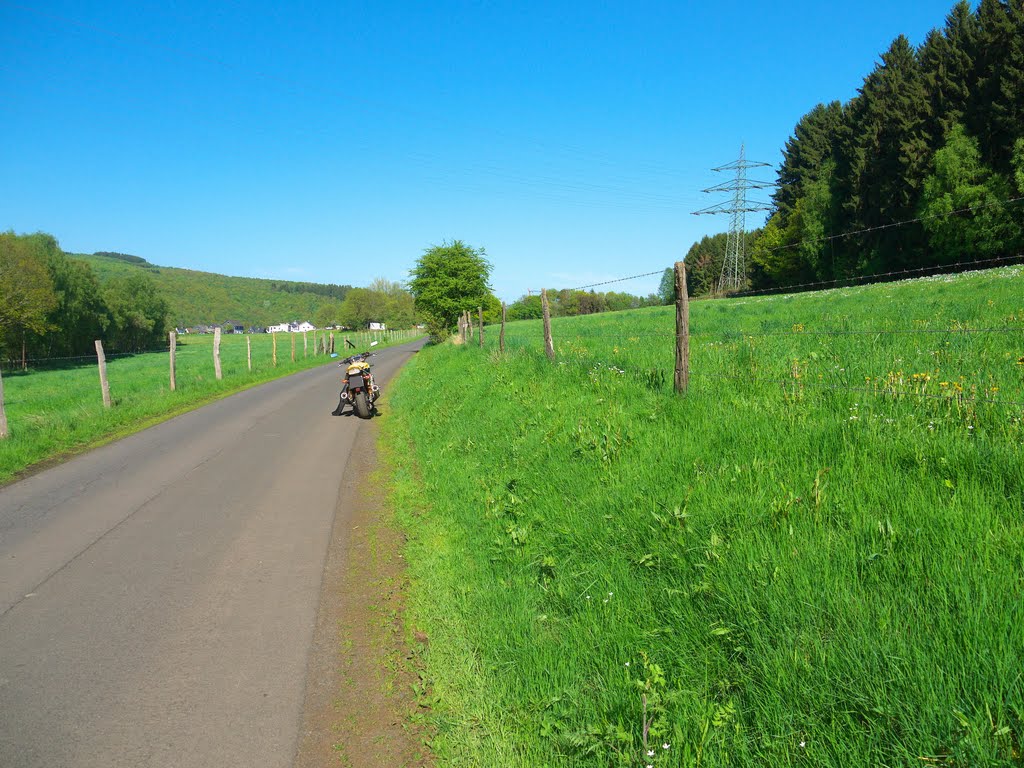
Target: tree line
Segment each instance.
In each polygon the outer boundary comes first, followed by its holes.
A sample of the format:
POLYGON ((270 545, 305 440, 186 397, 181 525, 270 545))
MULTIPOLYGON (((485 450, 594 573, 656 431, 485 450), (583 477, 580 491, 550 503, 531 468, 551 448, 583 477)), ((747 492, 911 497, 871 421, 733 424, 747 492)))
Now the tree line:
POLYGON ((95 339, 102 339, 107 349, 114 352, 139 352, 164 342, 168 304, 159 294, 154 283, 144 274, 114 278, 101 285, 89 265, 66 256, 53 236, 42 233, 19 235, 9 231, 0 234, 0 353, 6 359, 46 358, 93 354, 95 339))
POLYGON ((322 304, 316 312, 313 321, 319 327, 338 325, 350 328, 365 328, 371 322, 385 323, 389 328, 409 328, 416 322, 416 316, 413 295, 399 283, 378 277, 366 288, 349 288, 346 292, 343 301, 335 301, 322 304))
MULTIPOLYGON (((128 353, 163 347, 172 327, 167 285, 160 285, 158 270, 140 257, 110 252, 96 254, 150 269, 106 274, 101 279, 87 261, 65 255, 54 236, 43 233, 18 235, 11 231, 0 234, 0 359, 23 361, 95 354, 94 340, 101 339, 107 352, 128 353)), ((416 319, 413 296, 399 283, 378 278, 367 288, 327 284, 274 282, 270 290, 302 295, 312 294, 317 303, 310 305, 311 317, 290 318, 311 321, 320 328, 335 325, 363 329, 371 322, 382 322, 393 328, 411 328, 416 319)), ((206 303, 215 301, 216 295, 205 282, 174 283, 174 287, 206 303)), ((233 290, 241 291, 251 283, 269 281, 241 280, 233 290)))
MULTIPOLYGON (((1024 201, 1013 200, 1024 195, 1024 1, 982 0, 976 10, 964 0, 954 5, 941 28, 933 29, 917 49, 902 34, 888 47, 851 100, 818 105, 800 119, 785 146, 770 218, 748 241, 750 288, 767 288, 1012 255, 1024 250, 1024 201)), ((691 293, 713 292, 725 251, 724 234, 695 243, 686 259, 691 293)))
MULTIPOLYGON (((623 292, 601 292, 573 289, 547 289, 550 316, 557 317, 585 315, 611 311, 618 311, 650 306, 656 306, 666 303, 660 295, 654 294, 644 297, 638 296, 623 292)), ((507 317, 513 320, 542 318, 542 300, 540 295, 533 294, 521 297, 507 307, 507 317)))

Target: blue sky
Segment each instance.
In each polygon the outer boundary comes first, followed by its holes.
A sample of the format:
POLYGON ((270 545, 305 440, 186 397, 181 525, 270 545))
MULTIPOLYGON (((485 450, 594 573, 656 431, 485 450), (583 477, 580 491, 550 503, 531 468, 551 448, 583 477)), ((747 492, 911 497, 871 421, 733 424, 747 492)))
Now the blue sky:
MULTIPOLYGON (((758 3, 454 2, 409 3, 167 2, 0 2, 0 230, 50 232, 71 252, 118 251, 142 256, 154 263, 238 275, 367 285, 375 276, 402 281, 424 248, 457 238, 488 251, 495 293, 508 301, 539 287, 572 287, 665 267, 683 256, 695 239, 726 229, 726 218, 689 214, 721 200, 699 191, 723 180, 709 168, 735 160, 743 142, 749 158, 776 164, 797 120, 818 102, 849 98, 894 37, 902 32, 918 45, 931 27, 941 26, 953 0, 758 3)), ((657 277, 609 286, 641 295, 655 290, 657 277)))

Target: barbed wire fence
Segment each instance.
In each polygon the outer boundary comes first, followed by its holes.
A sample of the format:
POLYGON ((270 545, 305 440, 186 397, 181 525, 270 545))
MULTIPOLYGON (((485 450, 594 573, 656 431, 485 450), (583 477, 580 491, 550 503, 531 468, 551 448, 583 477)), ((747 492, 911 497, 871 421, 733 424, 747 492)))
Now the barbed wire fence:
MULTIPOLYGON (((562 367, 571 367, 591 375, 603 371, 632 376, 650 388, 665 390, 671 378, 676 393, 685 393, 689 380, 745 382, 757 386, 770 386, 802 392, 806 389, 850 393, 879 397, 949 403, 961 407, 991 406, 1024 409, 1024 392, 998 393, 998 388, 980 389, 975 385, 964 386, 959 382, 941 382, 943 390, 938 392, 926 391, 932 379, 929 374, 877 373, 858 383, 809 378, 797 365, 787 376, 690 370, 689 343, 694 340, 705 346, 734 343, 749 343, 761 339, 823 339, 829 337, 874 340, 900 336, 945 337, 967 339, 996 338, 1011 334, 1024 335, 1024 316, 1016 325, 973 327, 959 322, 945 327, 924 327, 932 321, 919 321, 923 327, 832 328, 806 329, 800 322, 785 330, 738 329, 724 332, 695 331, 689 327, 689 299, 685 290, 685 265, 679 261, 675 266, 676 294, 676 329, 661 331, 628 330, 629 342, 646 340, 666 348, 675 340, 675 366, 638 367, 629 372, 613 363, 600 362, 600 356, 588 349, 586 359, 581 359, 579 346, 574 349, 577 354, 558 354, 553 335, 547 291, 540 288, 543 311, 543 342, 539 335, 535 343, 520 336, 506 342, 505 322, 506 308, 503 303, 500 333, 500 351, 505 352, 506 345, 537 354, 541 343, 549 358, 562 367)), ((920 277, 926 272, 933 275, 961 273, 969 269, 988 268, 1024 263, 1024 254, 922 268, 912 268, 856 278, 862 284, 892 279, 898 275, 907 278, 920 277)), ((581 316, 556 318, 560 330, 574 345, 585 345, 588 339, 623 339, 623 332, 594 331, 570 326, 581 316)), ((619 283, 665 273, 663 269, 601 281, 569 290, 582 290, 619 283)), ((464 342, 473 329, 468 321, 459 327, 464 342)), ((821 284, 817 283, 788 286, 796 291, 821 284)), ((742 292, 729 298, 752 296, 755 292, 742 292)), ((1016 365, 1024 366, 1024 355, 1016 359, 1016 365)), ((771 292, 782 292, 788 288, 778 288, 771 292)))

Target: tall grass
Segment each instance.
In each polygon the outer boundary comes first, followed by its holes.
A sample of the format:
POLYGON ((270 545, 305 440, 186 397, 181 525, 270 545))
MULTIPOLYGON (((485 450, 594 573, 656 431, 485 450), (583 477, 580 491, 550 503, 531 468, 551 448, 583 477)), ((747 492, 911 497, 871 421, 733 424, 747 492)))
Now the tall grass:
POLYGON ((509 325, 509 351, 498 355, 493 332, 485 350, 447 345, 423 350, 389 392, 393 415, 384 432, 409 469, 401 487, 414 599, 409 619, 431 636, 427 667, 438 754, 446 764, 471 766, 1019 765, 1024 728, 1024 408, 984 400, 1024 401, 1024 308, 1019 267, 982 273, 793 296, 693 304, 693 385, 685 398, 671 394, 672 315, 660 309, 555 321, 559 365, 543 357, 538 322, 509 325), (964 328, 1003 328, 1001 333, 813 335, 814 330, 915 330, 964 328))
MULTIPOLYGON (((176 352, 176 392, 169 391, 169 359, 167 351, 108 357, 107 366, 113 404, 109 410, 103 408, 96 361, 50 361, 51 370, 42 368, 3 373, 5 407, 11 433, 8 439, 0 441, 0 484, 13 478, 17 473, 37 463, 130 432, 244 388, 330 362, 329 356, 315 354, 312 333, 305 353, 301 335, 277 334, 277 366, 272 363, 272 336, 265 334, 252 335, 252 371, 248 369, 246 339, 240 335, 224 335, 221 344, 222 380, 215 379, 212 353, 213 335, 180 336, 176 352), (296 341, 295 362, 291 362, 291 337, 296 341)), ((336 351, 343 356, 343 338, 347 337, 361 350, 375 340, 383 346, 410 340, 412 333, 336 333, 336 351)))

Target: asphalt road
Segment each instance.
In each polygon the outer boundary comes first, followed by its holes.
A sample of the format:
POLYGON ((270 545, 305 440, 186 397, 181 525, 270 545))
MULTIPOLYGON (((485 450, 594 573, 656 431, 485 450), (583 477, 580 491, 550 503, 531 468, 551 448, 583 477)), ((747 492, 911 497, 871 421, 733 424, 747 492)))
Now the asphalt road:
MULTIPOLYGON (((341 490, 356 434, 364 423, 354 416, 332 417, 340 382, 337 366, 318 368, 248 390, 99 449, 0 490, 0 766, 11 768, 74 766, 200 766, 207 768, 290 766, 296 754, 312 638, 319 605, 321 578, 341 490)), ((383 387, 420 342, 379 352, 373 369, 383 387)))

